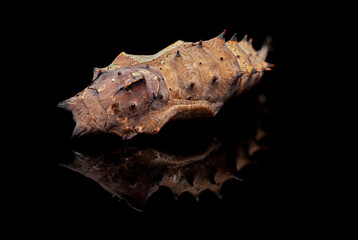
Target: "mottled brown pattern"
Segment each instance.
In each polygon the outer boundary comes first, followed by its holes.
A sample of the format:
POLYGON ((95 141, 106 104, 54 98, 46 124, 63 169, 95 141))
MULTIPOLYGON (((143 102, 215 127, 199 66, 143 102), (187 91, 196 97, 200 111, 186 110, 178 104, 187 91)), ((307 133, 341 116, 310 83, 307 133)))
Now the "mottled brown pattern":
MULTIPOLYGON (((215 116, 226 101, 235 95, 239 95, 248 90, 262 78, 263 71, 267 70, 268 65, 253 48, 251 42, 244 39, 239 42, 233 37, 227 43, 223 37, 224 32, 218 36, 207 41, 191 42, 178 41, 154 55, 132 55, 122 52, 108 67, 95 69, 92 84, 73 97, 60 103, 59 106, 72 111, 76 125, 73 134, 79 136, 84 134, 104 132, 117 134, 124 139, 130 139, 139 133, 156 134, 169 121, 176 119, 190 119, 200 117, 215 116)), ((266 45, 261 52, 268 50, 266 45)), ((268 53, 262 53, 264 57, 268 53)))

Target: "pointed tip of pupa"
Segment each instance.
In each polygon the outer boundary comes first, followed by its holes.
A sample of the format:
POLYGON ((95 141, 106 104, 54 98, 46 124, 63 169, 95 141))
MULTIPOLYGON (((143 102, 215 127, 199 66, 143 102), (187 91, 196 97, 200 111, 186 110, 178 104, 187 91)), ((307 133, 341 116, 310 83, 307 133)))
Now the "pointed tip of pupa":
POLYGON ((226 28, 224 31, 217 36, 217 38, 225 40, 226 28))
POLYGON ((68 111, 71 111, 76 108, 75 107, 77 102, 77 100, 76 96, 74 97, 72 97, 63 101, 59 102, 57 105, 58 108, 61 108, 68 111))
POLYGON ((271 63, 267 63, 267 67, 265 68, 270 68, 275 67, 275 64, 271 63))
POLYGON ((65 100, 60 102, 57 104, 57 107, 63 109, 67 111, 71 111, 71 105, 69 104, 69 100, 65 100))
POLYGON ((241 40, 241 41, 246 42, 248 42, 248 35, 246 34, 241 40))
POLYGON ((238 40, 236 36, 236 33, 234 33, 232 37, 231 37, 229 41, 237 42, 238 40))
POLYGON ((58 109, 59 108, 66 109, 67 107, 67 103, 64 101, 60 102, 57 104, 58 109))

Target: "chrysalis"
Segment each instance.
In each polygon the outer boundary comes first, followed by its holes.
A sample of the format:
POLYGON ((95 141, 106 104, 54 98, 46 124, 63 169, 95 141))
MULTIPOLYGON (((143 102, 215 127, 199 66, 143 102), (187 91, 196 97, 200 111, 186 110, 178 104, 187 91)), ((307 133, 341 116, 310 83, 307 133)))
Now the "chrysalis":
POLYGON ((234 35, 229 41, 225 42, 225 31, 218 36, 206 41, 190 42, 178 41, 153 55, 132 55, 121 52, 109 66, 95 69, 92 83, 81 92, 57 105, 72 112, 76 125, 72 136, 79 136, 90 133, 112 133, 120 136, 124 139, 130 139, 139 133, 156 134, 169 121, 177 119, 190 119, 200 117, 215 116, 226 101, 235 95, 239 95, 248 90, 260 80, 264 71, 268 71, 272 65, 264 61, 269 47, 266 43, 258 53, 253 48, 251 42, 246 36, 239 42, 234 35))

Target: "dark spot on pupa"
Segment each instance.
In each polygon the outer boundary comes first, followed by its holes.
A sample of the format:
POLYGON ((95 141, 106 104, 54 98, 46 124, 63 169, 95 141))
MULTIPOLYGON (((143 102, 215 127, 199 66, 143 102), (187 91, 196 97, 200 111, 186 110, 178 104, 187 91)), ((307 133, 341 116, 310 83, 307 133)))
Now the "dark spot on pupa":
POLYGON ((220 61, 223 61, 223 57, 220 57, 220 61))
POLYGON ((119 104, 117 103, 113 103, 111 106, 111 108, 115 115, 118 115, 119 113, 119 104))
POLYGON ((202 40, 200 40, 197 46, 198 47, 202 48, 202 40))
POLYGON ((242 71, 238 71, 236 74, 237 79, 238 78, 242 76, 243 74, 243 72, 242 71))

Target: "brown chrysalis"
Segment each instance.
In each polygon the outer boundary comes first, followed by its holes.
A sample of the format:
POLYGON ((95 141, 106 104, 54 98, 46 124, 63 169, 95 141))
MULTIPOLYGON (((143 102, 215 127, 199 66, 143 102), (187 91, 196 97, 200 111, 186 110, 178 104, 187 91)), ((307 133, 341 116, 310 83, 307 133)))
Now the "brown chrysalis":
POLYGON ((230 40, 225 42, 225 31, 218 36, 207 41, 191 42, 178 41, 153 55, 132 55, 121 52, 110 65, 104 68, 95 68, 92 83, 81 92, 69 99, 59 103, 59 107, 72 111, 76 124, 73 135, 78 136, 90 133, 111 133, 119 135, 124 139, 130 139, 139 133, 156 134, 169 121, 177 119, 190 119, 200 117, 215 116, 226 101, 235 95, 239 95, 248 90, 260 80, 264 71, 270 70, 271 64, 264 61, 268 51, 268 43, 263 45, 260 51, 255 51, 251 43, 251 39, 247 40, 246 36, 239 42, 234 35, 230 40))

